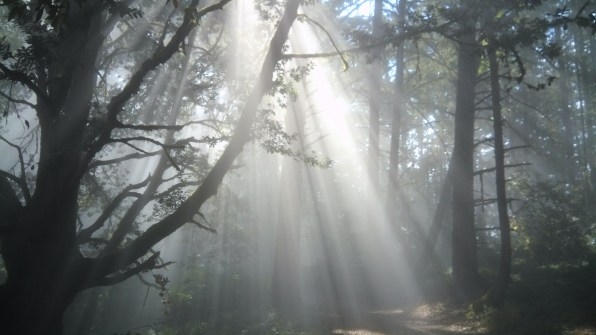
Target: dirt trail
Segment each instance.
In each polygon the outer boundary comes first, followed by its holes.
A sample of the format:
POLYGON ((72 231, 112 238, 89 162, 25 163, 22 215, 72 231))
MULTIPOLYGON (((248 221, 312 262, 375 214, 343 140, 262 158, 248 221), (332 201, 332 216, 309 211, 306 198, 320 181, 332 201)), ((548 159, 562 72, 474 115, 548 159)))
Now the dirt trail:
POLYGON ((369 313, 356 320, 336 322, 337 327, 334 327, 331 333, 341 335, 445 335, 454 334, 479 335, 485 333, 478 324, 463 317, 460 312, 452 312, 440 305, 423 305, 407 310, 402 309, 375 311, 369 313))

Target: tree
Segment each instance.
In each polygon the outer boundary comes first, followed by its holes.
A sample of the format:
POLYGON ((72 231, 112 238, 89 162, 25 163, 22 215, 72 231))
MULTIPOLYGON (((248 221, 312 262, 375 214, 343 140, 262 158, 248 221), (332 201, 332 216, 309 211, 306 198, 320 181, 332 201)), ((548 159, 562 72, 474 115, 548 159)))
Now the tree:
MULTIPOLYGON (((379 139, 380 134, 381 84, 383 76, 382 46, 372 47, 371 54, 370 86, 369 98, 369 131, 368 150, 369 168, 371 183, 371 189, 373 193, 378 190, 379 178, 379 152, 380 148, 379 139)), ((378 41, 383 35, 383 1, 379 0, 374 0, 374 13, 372 21, 372 35, 373 41, 378 41)))
POLYGON ((510 280, 511 268, 511 249, 510 224, 507 206, 505 171, 505 152, 503 136, 503 121, 501 109, 501 100, 499 78, 499 67, 494 44, 494 39, 490 39, 488 52, 490 79, 492 104, 494 136, 494 146, 497 200, 499 227, 501 241, 499 266, 496 279, 491 289, 490 299, 492 304, 497 306, 501 304, 505 297, 505 293, 510 280))
MULTIPOLYGON (((454 142, 451 172, 452 181, 452 213, 453 217, 452 228, 452 263, 455 288, 459 295, 465 299, 471 299, 479 296, 483 290, 480 284, 477 261, 477 251, 474 212, 474 132, 475 110, 475 92, 480 53, 477 46, 476 17, 473 12, 469 12, 466 18, 462 18, 461 33, 457 43, 458 68, 457 72, 455 118, 454 142)), ((468 9, 472 9, 471 2, 464 2, 468 9)))
MULTIPOLYGON (((141 9, 118 2, 41 1, 34 4, 16 0, 7 2, 7 19, 15 22, 26 35, 26 44, 14 52, 3 40, 0 79, 30 91, 31 98, 23 100, 8 97, 11 102, 24 105, 34 111, 39 123, 39 157, 35 165, 34 188, 30 192, 24 171, 25 162, 21 157, 19 165, 23 168, 20 177, 5 170, 0 173, 2 215, 0 219, 1 251, 7 273, 7 280, 0 288, 1 311, 0 321, 6 334, 61 334, 62 313, 77 294, 90 287, 115 284, 138 273, 160 266, 158 252, 153 252, 152 247, 186 223, 200 220, 197 214, 202 204, 214 194, 238 154, 250 139, 259 104, 263 96, 273 85, 272 76, 300 2, 296 0, 287 1, 284 13, 272 39, 256 82, 246 99, 236 126, 223 153, 189 196, 177 203, 172 211, 142 231, 135 234, 133 222, 138 215, 130 211, 131 219, 122 219, 106 241, 94 239, 93 234, 104 229, 105 220, 99 220, 94 224, 79 230, 78 211, 82 188, 99 154, 114 142, 129 143, 131 139, 117 137, 125 129, 144 132, 183 129, 180 125, 130 124, 123 120, 124 111, 145 83, 152 72, 177 54, 195 27, 231 1, 223 0, 200 9, 196 0, 177 11, 179 19, 166 23, 160 39, 155 43, 150 55, 137 62, 128 79, 101 108, 101 118, 94 118, 95 97, 98 93, 98 65, 103 61, 101 52, 111 31, 118 33, 118 24, 124 16, 141 17, 141 9), (95 247, 95 258, 82 253, 82 244, 95 247), (173 22, 179 23, 172 29, 173 22)), ((130 197, 138 197, 137 191, 147 186, 145 181, 124 187, 120 194, 113 198, 103 213, 109 216, 130 197)), ((167 153, 169 147, 163 142, 145 136, 139 138, 159 146, 167 153)))
MULTIPOLYGON (((387 201, 387 214, 389 218, 397 218, 396 206, 398 197, 398 183, 400 142, 402 117, 405 113, 406 106, 404 92, 405 58, 405 49, 402 42, 397 47, 395 58, 395 75, 394 79, 393 108, 391 118, 391 122, 389 155, 389 159, 387 201)), ((403 29, 406 24, 406 20, 407 0, 400 0, 397 4, 398 11, 397 26, 403 29)), ((405 228, 404 224, 400 222, 400 226, 405 228)))

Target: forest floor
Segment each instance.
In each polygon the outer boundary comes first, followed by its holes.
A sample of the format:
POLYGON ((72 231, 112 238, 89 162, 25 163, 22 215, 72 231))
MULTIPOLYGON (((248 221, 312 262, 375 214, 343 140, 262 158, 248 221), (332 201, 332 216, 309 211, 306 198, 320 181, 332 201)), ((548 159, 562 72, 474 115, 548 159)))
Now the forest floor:
POLYGON ((572 335, 596 335, 596 326, 570 326, 553 329, 515 329, 510 333, 497 330, 489 330, 486 325, 486 319, 482 316, 471 316, 469 311, 464 308, 458 308, 454 306, 447 306, 441 303, 425 304, 405 309, 385 310, 373 311, 356 320, 348 320, 330 317, 326 334, 341 335, 474 335, 503 334, 536 334, 547 335, 551 334, 572 335))
POLYGON ((330 334, 345 335, 437 335, 460 334, 485 334, 487 330, 482 327, 480 321, 465 317, 465 311, 460 309, 448 308, 441 304, 426 304, 411 308, 405 309, 383 310, 373 311, 357 320, 336 320, 331 322, 336 325, 333 329, 330 334))
POLYGON ((424 303, 405 308, 371 311, 356 319, 336 318, 330 320, 324 334, 352 335, 450 335, 460 334, 505 335, 596 335, 596 260, 578 263, 564 262, 538 266, 531 264, 519 263, 515 267, 505 304, 499 308, 486 307, 479 301, 471 305, 462 305, 446 300, 435 299, 442 302, 424 303))

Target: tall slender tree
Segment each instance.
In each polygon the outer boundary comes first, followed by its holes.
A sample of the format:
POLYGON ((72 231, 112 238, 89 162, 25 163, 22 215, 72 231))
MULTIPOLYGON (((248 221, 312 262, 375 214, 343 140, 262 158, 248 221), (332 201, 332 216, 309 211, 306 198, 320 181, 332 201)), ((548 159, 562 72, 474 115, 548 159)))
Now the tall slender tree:
MULTIPOLYGON (((396 48, 395 59, 395 70, 394 83, 393 102, 390 128, 391 126, 389 157, 388 189, 387 194, 387 203, 388 217, 396 221, 399 216, 396 210, 398 201, 398 184, 399 162, 400 141, 402 125, 402 120, 406 106, 404 90, 405 61, 405 57, 404 53, 405 49, 404 44, 400 43, 396 48)), ((407 0, 399 0, 397 3, 398 12, 397 13, 397 26, 402 30, 406 27, 406 22, 407 0)), ((402 221, 399 225, 404 225, 402 221)))
MULTIPOLYGON (((381 89, 383 73, 382 50, 382 45, 377 45, 372 48, 371 55, 371 70, 369 78, 370 83, 369 88, 369 118, 368 161, 371 184, 371 188, 374 192, 378 190, 379 176, 379 158, 380 148, 379 144, 380 128, 381 89)), ((383 0, 374 0, 374 12, 372 20, 372 31, 373 41, 378 41, 382 38, 383 20, 383 0)))
POLYGON ((474 208, 474 151, 475 93, 480 55, 477 43, 477 33, 476 29, 477 17, 474 13, 474 1, 461 1, 467 13, 461 17, 461 28, 457 43, 457 53, 458 63, 456 91, 454 142, 451 173, 453 194, 452 199, 452 255, 453 277, 456 290, 462 299, 471 299, 480 295, 483 290, 478 272, 477 251, 474 208))
POLYGON ((505 166, 505 152, 503 136, 503 119, 501 109, 501 99, 499 77, 499 65, 496 54, 496 48, 494 39, 489 38, 488 54, 490 78, 494 136, 494 148, 496 183, 497 203, 500 239, 500 260, 496 278, 491 289, 489 299, 492 304, 497 306, 502 304, 504 300, 506 290, 510 281, 511 267, 511 247, 510 224, 507 206, 508 201, 506 191, 505 166))

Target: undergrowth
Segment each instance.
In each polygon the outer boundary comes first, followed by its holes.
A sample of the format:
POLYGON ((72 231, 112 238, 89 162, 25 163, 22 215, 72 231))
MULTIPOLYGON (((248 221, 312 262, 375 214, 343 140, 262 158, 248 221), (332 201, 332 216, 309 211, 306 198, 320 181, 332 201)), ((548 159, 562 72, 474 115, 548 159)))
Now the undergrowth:
POLYGON ((596 334, 596 262, 585 262, 578 264, 562 263, 540 266, 525 264, 517 264, 514 269, 514 273, 505 304, 497 308, 484 306, 470 309, 467 316, 479 320, 483 328, 487 329, 487 334, 533 335, 568 334, 596 334))

